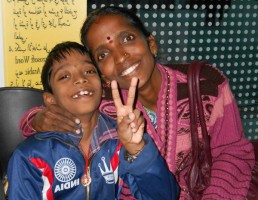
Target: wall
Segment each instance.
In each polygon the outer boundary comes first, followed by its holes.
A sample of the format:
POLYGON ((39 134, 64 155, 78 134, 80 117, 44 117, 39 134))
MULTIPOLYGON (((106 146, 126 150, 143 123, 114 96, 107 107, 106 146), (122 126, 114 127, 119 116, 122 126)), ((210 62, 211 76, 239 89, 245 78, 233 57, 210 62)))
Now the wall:
POLYGON ((3 87, 4 85, 4 67, 3 52, 3 38, 2 23, 2 5, 0 2, 0 87, 3 87))
POLYGON ((39 1, 31 0, 22 1, 18 0, 13 1, 7 0, 2 0, 2 19, 4 51, 4 67, 5 71, 4 75, 5 81, 5 86, 18 87, 30 87, 42 89, 42 85, 40 77, 42 67, 46 57, 53 47, 58 43, 65 41, 80 41, 79 35, 79 31, 86 17, 87 11, 87 1, 83 0, 54 0, 39 1))

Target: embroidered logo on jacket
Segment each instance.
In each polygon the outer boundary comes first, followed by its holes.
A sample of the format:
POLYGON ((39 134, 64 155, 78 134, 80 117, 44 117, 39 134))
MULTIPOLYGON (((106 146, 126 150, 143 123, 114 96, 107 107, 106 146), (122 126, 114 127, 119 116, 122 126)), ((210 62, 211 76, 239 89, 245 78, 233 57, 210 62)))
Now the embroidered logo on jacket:
POLYGON ((111 184, 115 183, 115 179, 111 165, 109 169, 105 160, 105 157, 101 157, 101 159, 104 165, 104 169, 101 168, 101 163, 98 164, 98 166, 102 175, 105 180, 105 181, 107 184, 111 184))
POLYGON ((74 180, 64 183, 59 184, 61 185, 56 185, 54 192, 54 193, 65 190, 78 186, 79 186, 80 182, 80 179, 79 178, 74 180))
POLYGON ((56 163, 54 167, 54 172, 56 179, 60 181, 61 182, 66 182, 70 181, 75 177, 76 171, 76 166, 74 162, 69 158, 60 158, 56 163))
POLYGON ((63 183, 59 184, 58 186, 57 184, 54 191, 55 193, 59 191, 61 191, 72 188, 79 185, 80 183, 80 182, 79 178, 74 180, 71 180, 75 177, 76 173, 76 166, 74 162, 74 161, 69 158, 60 158, 56 163, 54 167, 54 174, 57 180, 63 183))

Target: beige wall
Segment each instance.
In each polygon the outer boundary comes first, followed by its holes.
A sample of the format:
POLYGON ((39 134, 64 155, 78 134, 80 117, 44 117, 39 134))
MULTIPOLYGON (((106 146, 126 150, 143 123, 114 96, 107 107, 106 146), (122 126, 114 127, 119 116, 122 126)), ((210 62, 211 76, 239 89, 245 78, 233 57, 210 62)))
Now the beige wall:
POLYGON ((3 87, 4 85, 4 66, 3 68, 4 64, 2 63, 4 63, 3 56, 3 39, 2 24, 2 3, 1 5, 2 1, 0 4, 0 87, 3 87))

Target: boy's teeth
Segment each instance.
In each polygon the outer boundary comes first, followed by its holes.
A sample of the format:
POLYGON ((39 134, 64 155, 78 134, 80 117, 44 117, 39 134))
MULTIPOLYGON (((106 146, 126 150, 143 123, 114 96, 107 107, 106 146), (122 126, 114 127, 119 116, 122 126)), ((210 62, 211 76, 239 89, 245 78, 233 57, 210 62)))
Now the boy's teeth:
POLYGON ((83 96, 81 95, 88 95, 90 93, 87 91, 80 91, 79 94, 79 95, 83 96))
POLYGON ((88 95, 92 95, 93 93, 94 92, 84 91, 80 91, 79 93, 74 95, 73 98, 78 98, 79 96, 88 95))

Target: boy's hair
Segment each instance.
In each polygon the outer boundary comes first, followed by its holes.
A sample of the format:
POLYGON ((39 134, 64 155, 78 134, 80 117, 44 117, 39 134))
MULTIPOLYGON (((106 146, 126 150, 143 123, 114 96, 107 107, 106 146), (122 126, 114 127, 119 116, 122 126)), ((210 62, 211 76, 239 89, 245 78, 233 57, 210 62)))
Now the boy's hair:
POLYGON ((59 62, 64 59, 66 58, 67 54, 70 55, 71 51, 75 51, 83 55, 88 55, 88 53, 83 45, 79 44, 80 43, 70 41, 66 41, 66 42, 59 43, 53 47, 53 48, 48 55, 43 66, 41 74, 41 81, 43 86, 44 92, 48 92, 52 93, 52 88, 50 84, 50 79, 53 67, 53 63, 56 61, 59 62))
POLYGON ((86 48, 88 50, 86 39, 87 37, 88 31, 91 26, 96 20, 98 17, 112 14, 121 16, 125 18, 129 23, 140 31, 146 38, 150 36, 150 32, 146 29, 144 25, 140 19, 136 14, 132 12, 128 9, 120 7, 110 6, 106 6, 108 7, 103 7, 96 10, 90 13, 87 17, 80 31, 81 42, 86 48))

